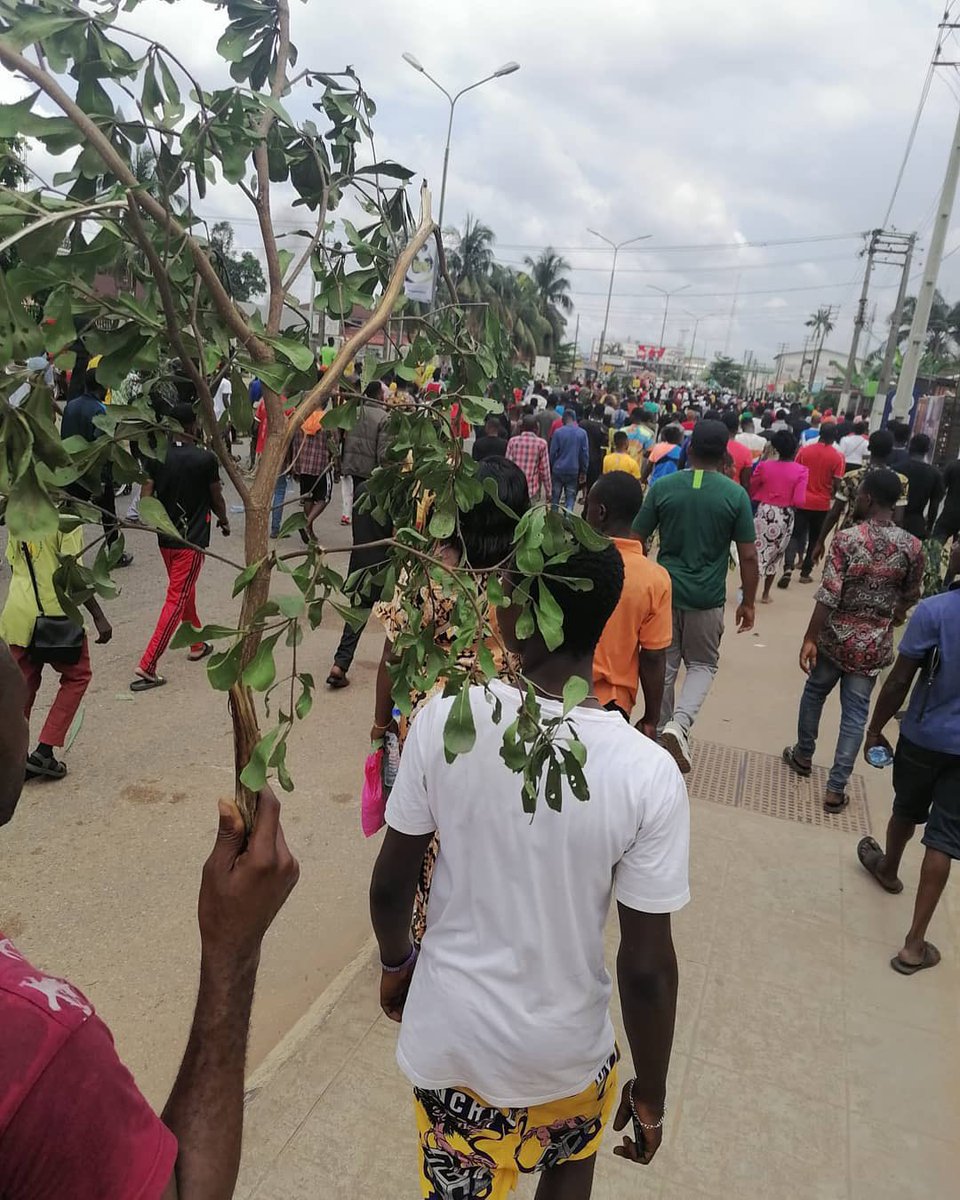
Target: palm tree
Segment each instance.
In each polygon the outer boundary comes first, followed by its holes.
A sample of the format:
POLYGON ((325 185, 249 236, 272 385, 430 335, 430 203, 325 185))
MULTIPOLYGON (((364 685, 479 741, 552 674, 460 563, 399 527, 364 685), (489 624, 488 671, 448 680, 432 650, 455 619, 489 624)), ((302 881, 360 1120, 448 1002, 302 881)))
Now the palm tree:
POLYGON ((468 213, 462 231, 454 229, 445 232, 455 240, 448 257, 450 269, 454 282, 458 289, 465 284, 469 293, 479 292, 482 281, 488 277, 494 261, 493 244, 495 237, 492 229, 468 213))
POLYGON ((528 363, 539 353, 552 335, 552 325, 541 312, 539 292, 529 275, 494 263, 488 281, 488 291, 491 308, 508 334, 516 357, 528 363))
POLYGON ((817 343, 810 371, 807 390, 811 392, 819 365, 820 358, 826 337, 834 327, 833 315, 831 307, 819 307, 804 324, 813 330, 812 339, 817 343))
POLYGON ((571 270, 570 263, 548 246, 540 254, 536 261, 527 255, 525 262, 538 294, 541 312, 550 325, 550 335, 542 347, 544 353, 554 353, 561 343, 566 321, 563 314, 572 311, 573 303, 569 293, 571 284, 565 273, 571 270))

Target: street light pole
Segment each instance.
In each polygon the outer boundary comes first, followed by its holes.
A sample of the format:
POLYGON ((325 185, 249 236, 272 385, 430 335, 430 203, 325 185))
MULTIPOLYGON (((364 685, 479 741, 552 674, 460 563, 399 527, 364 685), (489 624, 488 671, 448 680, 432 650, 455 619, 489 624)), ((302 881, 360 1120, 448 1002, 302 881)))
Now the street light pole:
POLYGON ((601 374, 603 350, 605 345, 618 256, 620 249, 635 242, 647 239, 653 235, 642 235, 616 243, 602 234, 588 227, 588 232, 608 244, 613 250, 613 258, 610 275, 604 320, 596 358, 596 373, 598 380, 601 374))
POLYGON ((418 72, 422 74, 442 92, 449 104, 448 126, 444 152, 438 219, 437 223, 442 233, 449 159, 455 106, 458 100, 465 94, 496 78, 502 77, 513 73, 520 69, 520 64, 511 61, 503 65, 491 74, 451 95, 439 82, 430 75, 416 57, 411 52, 404 52, 401 57, 418 72))
POLYGON ((656 285, 648 285, 651 289, 659 292, 665 296, 665 303, 659 343, 661 347, 665 345, 665 334, 669 309, 669 303, 671 296, 677 294, 693 285, 688 284, 669 291, 656 285))

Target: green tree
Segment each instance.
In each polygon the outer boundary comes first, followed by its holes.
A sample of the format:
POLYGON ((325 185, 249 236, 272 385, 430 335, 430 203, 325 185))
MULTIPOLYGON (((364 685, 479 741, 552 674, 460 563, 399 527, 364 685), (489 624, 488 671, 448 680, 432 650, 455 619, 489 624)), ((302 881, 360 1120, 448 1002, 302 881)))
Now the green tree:
POLYGON ((448 265, 458 290, 465 285, 470 295, 478 297, 483 294, 494 260, 493 244, 496 238, 491 228, 468 213, 462 231, 454 229, 445 232, 454 239, 454 247, 448 256, 448 265))
POLYGON ((807 387, 808 391, 812 391, 826 337, 834 329, 833 310, 828 307, 820 307, 811 315, 805 323, 806 327, 813 330, 812 336, 815 346, 807 387))
MULTIPOLYGON (((22 100, 0 106, 0 138, 29 137, 72 164, 52 189, 0 187, 0 252, 16 246, 21 263, 0 277, 0 355, 6 363, 49 349, 66 365, 80 327, 86 352, 102 355, 97 377, 114 388, 136 369, 147 384, 163 377, 172 359, 195 396, 202 427, 244 509, 243 537, 212 550, 236 568, 237 615, 228 625, 178 631, 174 645, 209 639, 219 647, 207 664, 210 684, 230 697, 239 807, 249 821, 255 794, 271 772, 290 789, 285 746, 293 721, 311 711, 315 681, 296 656, 302 638, 331 609, 352 620, 336 558, 350 546, 323 551, 315 542, 281 555, 267 538, 276 480, 302 422, 325 406, 325 430, 348 427, 355 421, 359 394, 345 377, 346 368, 392 317, 415 256, 431 238, 440 243, 425 188, 415 221, 405 187, 413 171, 375 158, 372 123, 376 107, 354 72, 297 71, 288 0, 210 0, 227 12, 217 50, 233 84, 212 91, 160 43, 125 28, 122 17, 140 1, 0 0, 0 64, 32 88, 22 100), (243 313, 195 207, 216 180, 252 206, 266 270, 265 315, 243 313), (243 429, 249 418, 245 381, 260 378, 267 417, 265 445, 252 480, 242 475, 225 445, 212 396, 226 373, 233 379, 234 407, 222 417, 243 429), (288 301, 306 270, 314 273, 316 309, 338 319, 358 305, 370 312, 319 380, 305 322, 288 301), (280 244, 272 217, 271 192, 282 185, 313 220, 291 248, 280 244), (134 277, 131 291, 107 297, 93 287, 95 276, 124 259, 134 277), (296 93, 309 87, 325 128, 290 113, 306 109, 296 93), (339 212, 346 238, 331 250, 322 239, 331 215, 339 212), (30 315, 24 300, 46 292, 43 324, 30 315), (288 575, 290 586, 271 596, 274 574, 288 575), (154 158, 149 171, 139 153, 147 146, 154 158), (359 229, 346 215, 364 212, 359 229), (67 235, 71 253, 57 253, 67 235), (294 407, 286 420, 282 396, 294 407)), ((441 355, 451 363, 450 386, 439 403, 412 403, 391 410, 388 463, 371 478, 369 494, 378 517, 393 526, 389 564, 377 573, 387 598, 403 573, 410 631, 398 638, 393 684, 396 703, 408 712, 412 687, 427 692, 442 677, 454 702, 443 737, 450 755, 469 750, 475 737, 467 688, 491 676, 490 625, 478 597, 503 605, 498 573, 448 566, 432 551, 436 541, 458 540, 459 516, 483 499, 484 489, 450 424, 452 404, 477 423, 496 405, 480 398, 511 383, 511 341, 489 311, 477 336, 453 297, 429 322, 410 317, 414 340, 403 355, 382 363, 365 356, 361 384, 389 371, 409 380, 421 364, 441 355), (414 602, 421 589, 441 582, 456 599, 457 642, 441 653, 414 602), (427 529, 418 525, 419 497, 433 497, 427 529), (475 646, 476 666, 465 667, 458 656, 475 646)), ((51 395, 40 380, 17 409, 8 402, 23 375, 0 377, 0 502, 10 537, 39 539, 53 534, 64 520, 98 521, 99 511, 66 491, 75 482, 94 485, 109 462, 119 484, 143 477, 128 444, 160 457, 173 424, 157 418, 145 400, 111 407, 95 420, 105 435, 92 443, 59 439, 51 395)), ((550 647, 563 637, 549 572, 576 544, 605 545, 583 522, 536 508, 522 518, 515 537, 521 637, 538 629, 550 647)), ((548 805, 559 805, 561 771, 578 798, 586 798, 579 745, 557 745, 558 720, 541 718, 533 688, 524 688, 522 717, 504 732, 504 759, 521 775, 524 810, 535 810, 542 776, 548 805)), ((63 559, 57 586, 68 614, 85 598, 116 594, 110 576, 123 542, 107 550, 100 535, 87 544, 87 559, 63 559)), ((176 534, 158 500, 145 497, 139 510, 146 525, 176 534)), ((586 680, 571 682, 570 705, 589 690, 586 680)), ((285 521, 286 532, 304 528, 302 512, 285 521)))
MULTIPOLYGON (((22 136, 0 138, 0 188, 15 190, 30 179, 29 172, 24 162, 25 145, 22 136)), ((0 251, 0 271, 7 272, 20 262, 15 247, 0 251)))
POLYGON ((707 378, 716 387, 733 392, 738 392, 742 389, 743 378, 741 365, 728 356, 718 355, 707 369, 707 378))
POLYGON ((220 221, 211 228, 210 243, 214 250, 218 267, 226 277, 225 281, 232 299, 238 303, 242 303, 266 293, 267 287, 259 260, 251 251, 244 251, 239 255, 233 254, 234 232, 228 221, 220 221))

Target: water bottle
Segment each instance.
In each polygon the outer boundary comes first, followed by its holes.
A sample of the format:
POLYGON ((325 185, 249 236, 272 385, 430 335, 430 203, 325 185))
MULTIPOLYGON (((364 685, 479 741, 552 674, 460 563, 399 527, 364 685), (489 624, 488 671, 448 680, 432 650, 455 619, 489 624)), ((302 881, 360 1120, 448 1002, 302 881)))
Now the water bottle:
MULTIPOLYGON (((387 730, 384 739, 383 779, 384 788, 390 789, 394 784, 398 772, 400 759, 400 747, 398 734, 392 730, 387 730)), ((399 708, 394 708, 392 714, 394 722, 401 716, 399 708)))
POLYGON ((877 745, 870 748, 867 752, 866 757, 870 765, 876 768, 883 768, 892 765, 893 761, 893 756, 885 745, 877 745))

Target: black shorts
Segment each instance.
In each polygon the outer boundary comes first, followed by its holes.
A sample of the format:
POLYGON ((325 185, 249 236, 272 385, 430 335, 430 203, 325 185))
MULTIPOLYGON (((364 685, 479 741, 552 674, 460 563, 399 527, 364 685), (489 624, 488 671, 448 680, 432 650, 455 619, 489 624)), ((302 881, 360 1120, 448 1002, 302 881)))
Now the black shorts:
POLYGON ((332 491, 332 477, 328 471, 320 475, 301 474, 299 478, 301 499, 309 499, 315 502, 329 502, 332 491))
POLYGON ((960 756, 921 747, 901 734, 896 750, 893 767, 893 781, 895 792, 893 815, 914 824, 927 824, 922 843, 955 859, 960 859, 960 756))

